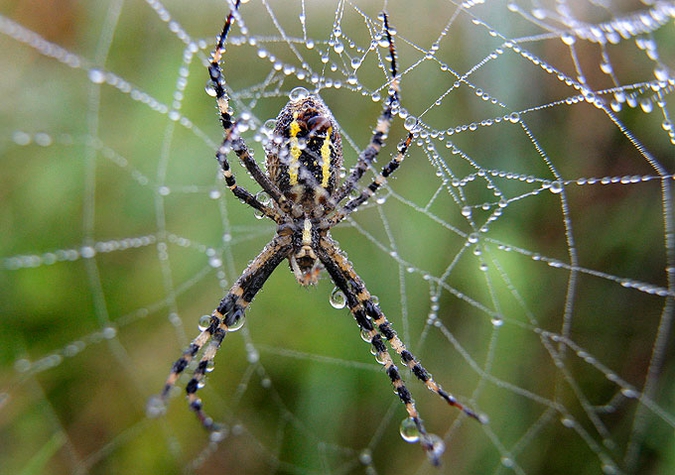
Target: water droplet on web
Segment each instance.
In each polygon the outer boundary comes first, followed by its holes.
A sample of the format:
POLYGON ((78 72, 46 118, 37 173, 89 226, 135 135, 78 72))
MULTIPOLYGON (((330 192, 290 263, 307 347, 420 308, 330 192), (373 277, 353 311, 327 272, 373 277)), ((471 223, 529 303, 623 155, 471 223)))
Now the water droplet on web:
POLYGON ((105 74, 102 70, 98 69, 91 69, 88 73, 89 80, 96 84, 101 84, 105 82, 105 74))
POLYGON ((517 112, 512 112, 512 113, 504 117, 507 120, 514 124, 519 122, 520 120, 520 114, 517 112))
POLYGON ((220 442, 226 438, 228 434, 227 428, 223 426, 219 425, 214 425, 214 428, 210 431, 209 439, 212 443, 216 443, 220 442))
POLYGON ((28 359, 22 358, 17 360, 14 364, 14 370, 20 373, 24 373, 30 370, 32 366, 31 362, 28 359))
POLYGON ((558 194, 562 192, 563 190, 563 186, 561 182, 559 181, 555 181, 553 182, 552 182, 549 188, 549 191, 554 194, 558 194))
POLYGON ((639 393, 633 389, 629 388, 625 388, 621 389, 621 394, 625 397, 630 399, 634 399, 639 397, 639 393))
POLYGON ((335 287, 331 293, 329 300, 331 305, 336 309, 343 309, 346 305, 346 296, 339 288, 335 287))
POLYGON ((561 41, 562 39, 563 43, 569 46, 574 44, 575 42, 575 37, 570 34, 569 34, 566 33, 561 36, 561 41))
POLYGON ((644 113, 649 113, 653 111, 653 107, 654 105, 651 99, 647 98, 640 100, 640 107, 644 113))
POLYGON ((149 398, 146 405, 146 416, 149 418, 156 418, 164 414, 166 410, 166 406, 164 402, 160 396, 154 396, 149 398))
POLYGON ((370 450, 368 449, 364 449, 359 455, 359 461, 364 465, 368 465, 372 464, 372 454, 370 450))
POLYGON ((294 102, 306 99, 310 95, 309 91, 305 88, 300 86, 295 88, 291 91, 289 95, 289 99, 294 102))
POLYGON ((438 435, 434 434, 429 434, 427 438, 429 443, 431 443, 432 447, 427 453, 428 458, 432 461, 433 464, 437 464, 440 458, 445 451, 445 444, 443 440, 438 435))
POLYGON ((409 131, 412 132, 416 132, 418 128, 418 124, 417 119, 413 116, 407 116, 404 122, 404 128, 409 131))
POLYGON ((415 421, 412 417, 408 417, 401 422, 399 430, 400 434, 404 441, 410 443, 414 443, 418 442, 420 438, 420 434, 419 430, 415 421))

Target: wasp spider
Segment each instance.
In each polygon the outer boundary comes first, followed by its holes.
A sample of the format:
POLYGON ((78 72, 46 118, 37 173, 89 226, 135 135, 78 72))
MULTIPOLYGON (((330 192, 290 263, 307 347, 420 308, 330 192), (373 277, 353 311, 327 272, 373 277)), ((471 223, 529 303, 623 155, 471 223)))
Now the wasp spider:
POLYGON ((224 133, 224 139, 216 154, 227 185, 236 197, 277 224, 276 234, 244 271, 211 315, 202 332, 197 336, 174 364, 160 396, 151 399, 152 413, 161 413, 170 392, 185 369, 202 353, 186 389, 189 405, 205 428, 217 434, 219 427, 204 411, 197 391, 226 334, 240 327, 247 307, 278 265, 287 259, 298 282, 305 287, 317 283, 321 270, 325 269, 336 286, 344 295, 348 307, 360 328, 362 335, 371 345, 376 358, 383 366, 408 415, 400 429, 406 440, 420 443, 434 464, 438 463, 444 445, 439 437, 426 432, 414 401, 389 353, 386 342, 395 351, 411 372, 433 392, 474 419, 483 420, 476 413, 461 404, 438 384, 403 343, 330 233, 331 228, 341 222, 374 194, 400 165, 413 138, 413 131, 400 143, 396 154, 367 187, 354 196, 353 191, 382 148, 399 102, 399 80, 392 34, 386 14, 382 13, 383 35, 388 44, 392 77, 387 98, 369 144, 361 153, 356 164, 341 184, 339 178, 343 157, 339 127, 327 106, 320 98, 297 88, 278 116, 273 137, 266 151, 266 174, 258 165, 238 131, 237 122, 231 115, 221 62, 228 33, 235 19, 239 5, 239 0, 227 17, 211 57, 208 69, 224 133), (267 204, 237 184, 226 157, 232 150, 270 199, 267 204))

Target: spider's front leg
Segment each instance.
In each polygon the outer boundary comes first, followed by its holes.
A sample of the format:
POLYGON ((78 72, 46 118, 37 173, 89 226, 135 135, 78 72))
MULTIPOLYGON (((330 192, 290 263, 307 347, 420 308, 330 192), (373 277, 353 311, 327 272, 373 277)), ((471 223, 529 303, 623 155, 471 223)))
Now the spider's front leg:
POLYGON ((485 419, 461 404, 438 384, 412 353, 408 351, 377 304, 374 303, 364 283, 354 270, 352 265, 343 253, 339 251, 336 242, 327 236, 321 238, 316 253, 335 284, 344 294, 349 308, 362 331, 373 347, 377 361, 382 364, 407 412, 418 436, 407 440, 419 441, 434 465, 439 464, 443 446, 437 443, 437 437, 427 433, 414 401, 389 353, 383 340, 387 340, 392 347, 415 376, 426 385, 428 389, 436 393, 449 404, 456 407, 469 416, 484 424, 485 419))
POLYGON ((162 414, 169 395, 180 376, 201 350, 204 350, 190 381, 186 384, 186 391, 189 404, 205 428, 212 431, 217 429, 211 418, 206 415, 202 408, 202 403, 195 393, 202 387, 204 377, 228 331, 242 322, 246 308, 277 266, 289 255, 292 249, 292 240, 290 235, 277 235, 251 263, 237 280, 212 314, 209 326, 202 331, 190 344, 173 366, 160 395, 152 398, 148 401, 148 415, 155 416, 162 414))
POLYGON ((252 194, 238 185, 227 158, 228 151, 233 150, 241 162, 260 186, 279 206, 282 210, 288 212, 290 207, 285 196, 280 192, 278 188, 260 168, 243 139, 238 134, 238 122, 232 119, 223 71, 220 63, 225 51, 225 44, 230 30, 234 22, 236 13, 241 2, 237 0, 234 5, 234 10, 230 11, 224 23, 223 29, 219 36, 208 65, 208 71, 213 93, 216 98, 216 102, 223 131, 223 141, 216 154, 216 158, 223 172, 226 183, 235 196, 248 205, 254 208, 278 224, 282 222, 281 218, 275 210, 263 204, 252 194))

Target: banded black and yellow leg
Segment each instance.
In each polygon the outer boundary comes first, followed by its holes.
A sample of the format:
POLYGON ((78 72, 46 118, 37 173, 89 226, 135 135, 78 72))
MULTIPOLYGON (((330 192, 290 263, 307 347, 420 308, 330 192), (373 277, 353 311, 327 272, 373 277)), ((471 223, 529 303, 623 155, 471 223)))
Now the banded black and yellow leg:
POLYGON ((237 185, 227 158, 228 149, 232 149, 242 163, 262 189, 279 205, 281 209, 287 212, 290 208, 286 198, 279 190, 277 186, 263 173, 243 140, 237 133, 237 122, 233 120, 229 108, 229 99, 225 87, 225 82, 220 62, 225 49, 225 43, 231 27, 234 22, 235 12, 239 8, 240 0, 234 4, 235 11, 231 11, 226 18, 222 32, 218 37, 217 42, 209 63, 208 70, 224 133, 224 139, 216 155, 217 160, 222 168, 227 184, 237 198, 258 210, 266 216, 279 223, 278 214, 268 207, 262 204, 248 191, 237 185))
POLYGON ((427 433, 414 401, 389 353, 381 335, 373 324, 372 318, 369 318, 366 311, 367 305, 374 305, 370 295, 356 275, 350 262, 337 249, 336 243, 325 237, 320 244, 317 254, 336 286, 344 293, 348 307, 361 329, 362 337, 371 343, 376 360, 383 366, 399 398, 404 405, 410 421, 415 425, 417 436, 415 440, 419 441, 432 463, 439 464, 439 454, 433 438, 427 433), (362 290, 358 292, 354 292, 354 288, 360 286, 362 290), (354 276, 358 279, 355 283, 354 276))
POLYGON ((384 31, 388 41, 389 46, 390 62, 392 79, 389 89, 389 94, 370 141, 367 147, 363 150, 359 156, 356 164, 351 170, 349 175, 338 190, 332 195, 331 200, 332 206, 335 207, 352 191, 367 169, 372 163, 378 155, 383 146, 389 132, 393 117, 393 110, 395 106, 399 101, 399 79, 397 72, 395 51, 393 40, 386 13, 383 12, 384 31))
POLYGON ((292 239, 290 235, 277 235, 251 263, 237 280, 212 314, 209 324, 193 341, 174 364, 161 394, 149 402, 149 408, 158 414, 159 408, 165 404, 169 394, 184 371, 203 348, 203 353, 192 376, 186 387, 186 391, 190 407, 197 415, 203 426, 211 431, 215 429, 212 420, 203 412, 201 400, 196 396, 196 391, 203 386, 203 380, 227 332, 240 327, 243 322, 245 310, 274 270, 292 251, 292 239))
POLYGON ((234 148, 238 156, 240 154, 247 156, 251 156, 245 146, 243 149, 233 147, 243 142, 240 138, 235 140, 234 143, 228 144, 228 137, 223 142, 216 153, 216 158, 223 172, 226 184, 233 194, 244 203, 259 211, 263 215, 273 220, 278 224, 281 224, 282 220, 279 214, 272 208, 262 203, 253 195, 247 190, 237 184, 236 179, 230 167, 227 157, 228 146, 234 148))
POLYGON ((362 330, 364 338, 371 341, 377 360, 383 365, 399 397, 406 407, 409 416, 417 428, 420 442, 434 464, 438 462, 438 457, 431 439, 425 429, 410 393, 406 387, 395 364, 394 364, 383 340, 385 339, 415 376, 430 390, 438 395, 449 404, 482 423, 486 422, 484 418, 460 403, 437 383, 419 361, 405 346, 378 305, 374 303, 369 292, 349 261, 338 249, 337 243, 326 237, 321 240, 319 257, 336 285, 345 295, 348 306, 362 330))
POLYGON ((399 143, 397 154, 392 158, 388 164, 384 166, 380 172, 370 184, 357 196, 350 200, 331 217, 329 227, 336 225, 354 211, 371 197, 386 183, 388 178, 397 170, 402 162, 413 139, 414 135, 410 132, 406 139, 399 143))

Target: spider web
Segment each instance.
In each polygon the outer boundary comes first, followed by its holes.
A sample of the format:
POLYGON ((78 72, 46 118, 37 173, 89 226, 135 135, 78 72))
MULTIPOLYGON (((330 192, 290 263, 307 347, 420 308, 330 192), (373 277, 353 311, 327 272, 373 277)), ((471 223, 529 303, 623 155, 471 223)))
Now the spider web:
MULTIPOLYGON (((173 398, 164 417, 146 418, 146 399, 160 390, 172 363, 197 332, 198 318, 212 309, 249 261, 273 235, 274 227, 229 195, 212 158, 221 136, 212 98, 204 93, 205 63, 228 7, 224 1, 68 1, 5 1, 0 8, 1 107, 0 308, 0 473, 519 473, 670 473, 675 468, 673 330, 675 248, 673 223, 675 3, 658 1, 482 2, 252 1, 243 5, 229 41, 224 66, 235 114, 247 118, 244 136, 260 161, 269 124, 297 85, 321 94, 340 124, 348 168, 368 141, 388 88, 387 48, 380 46, 382 9, 396 28, 402 108, 378 162, 386 164, 410 121, 419 120, 415 140, 401 168, 381 193, 333 233, 407 345, 446 389, 490 420, 485 426, 467 419, 404 374, 429 431, 442 436, 447 447, 440 470, 430 466, 418 445, 405 443, 397 432, 405 411, 347 311, 330 306, 331 282, 325 276, 316 288, 302 289, 281 265, 248 310, 245 328, 227 337, 201 395, 208 413, 226 425, 225 438, 211 442, 180 396, 173 398)), ((237 180, 251 191, 259 189, 236 164, 237 180)))

